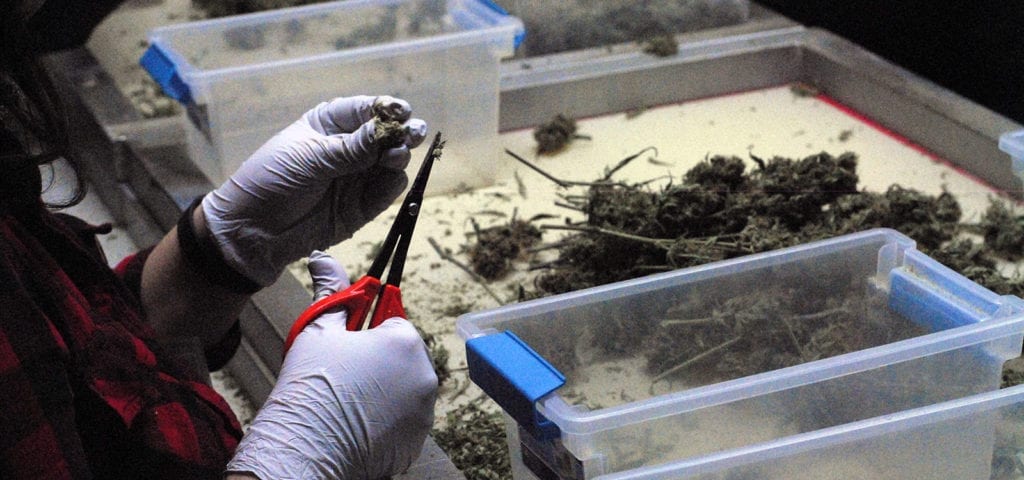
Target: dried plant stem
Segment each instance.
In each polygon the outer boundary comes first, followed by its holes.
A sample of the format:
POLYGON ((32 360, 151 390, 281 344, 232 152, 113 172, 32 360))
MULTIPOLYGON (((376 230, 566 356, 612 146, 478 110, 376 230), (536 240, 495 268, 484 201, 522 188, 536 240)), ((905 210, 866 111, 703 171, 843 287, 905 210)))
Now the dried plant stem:
MULTIPOLYGON (((738 250, 742 249, 741 245, 733 242, 723 242, 719 237, 697 238, 689 239, 685 238, 673 239, 645 237, 599 227, 587 226, 565 225, 545 225, 540 228, 546 230, 563 230, 602 234, 653 245, 664 249, 671 252, 676 245, 684 243, 692 244, 704 244, 718 248, 738 250)), ((710 258, 702 255, 695 255, 677 254, 678 256, 703 259, 710 258)))
POLYGON ((803 321, 810 321, 817 320, 831 316, 836 314, 845 313, 850 313, 846 308, 834 308, 826 310, 809 314, 795 315, 790 318, 803 321))
POLYGON ((527 199, 528 195, 528 191, 526 185, 522 179, 519 175, 518 170, 513 172, 515 183, 516 181, 518 195, 519 194, 523 199, 527 199))
POLYGON ((578 205, 555 201, 554 205, 558 207, 576 211, 581 212, 585 212, 584 208, 578 205))
POLYGON ((781 320, 785 325, 788 336, 794 347, 797 351, 802 361, 806 361, 808 357, 805 350, 798 339, 790 321, 786 318, 782 316, 781 320))
POLYGON ((448 253, 440 246, 434 238, 428 237, 428 241, 441 258, 455 265, 466 273, 484 289, 486 293, 500 305, 507 303, 502 299, 486 284, 486 280, 481 277, 470 268, 448 253))
POLYGON ((737 336, 688 359, 682 363, 663 372, 654 377, 651 383, 651 389, 657 383, 665 378, 689 367, 719 352, 728 348, 742 340, 742 336, 737 336))
POLYGON ((669 265, 639 265, 634 268, 635 271, 642 272, 658 272, 671 271, 677 268, 669 265))
POLYGON ((628 233, 611 230, 599 227, 566 225, 544 225, 539 228, 546 230, 563 230, 602 234, 639 242, 651 244, 668 250, 675 241, 670 239, 657 239, 629 234, 628 233))
POLYGON ((532 264, 528 266, 528 271, 533 271, 547 269, 556 267, 560 263, 556 260, 552 261, 544 262, 542 263, 532 264))
POLYGON ((609 181, 612 175, 630 163, 648 150, 653 150, 656 157, 658 154, 657 147, 649 146, 632 155, 626 157, 613 167, 607 171, 602 179, 604 181, 609 181))
POLYGON ((574 184, 557 178, 547 172, 524 158, 505 148, 505 152, 521 163, 555 183, 559 186, 565 188, 574 184))
POLYGON ((714 260, 713 258, 705 255, 693 254, 686 254, 675 252, 673 248, 669 248, 670 255, 669 256, 669 265, 667 265, 670 269, 674 269, 678 267, 674 259, 687 258, 699 260, 702 260, 706 262, 714 260))
POLYGON ((566 241, 544 244, 529 248, 525 251, 528 253, 533 254, 548 250, 556 249, 560 249, 570 244, 570 242, 566 241))
POLYGON ((467 391, 469 387, 472 382, 468 378, 451 394, 450 398, 454 399, 457 398, 467 391))
POLYGON ((703 317, 705 318, 687 319, 668 319, 660 321, 659 323, 662 327, 671 326, 693 326, 706 325, 716 323, 719 321, 714 317, 703 317))
POLYGON ((559 179, 521 156, 505 148, 505 152, 521 163, 553 182, 560 187, 565 188, 573 186, 584 186, 613 185, 613 183, 606 181, 588 182, 559 179))

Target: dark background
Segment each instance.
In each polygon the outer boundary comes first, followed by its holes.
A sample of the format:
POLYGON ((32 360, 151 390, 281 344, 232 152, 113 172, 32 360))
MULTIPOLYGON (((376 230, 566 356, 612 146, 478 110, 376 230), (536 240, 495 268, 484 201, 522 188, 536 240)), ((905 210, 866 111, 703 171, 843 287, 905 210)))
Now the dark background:
POLYGON ((888 60, 1020 123, 1024 123, 1024 0, 983 0, 979 1, 945 0, 756 0, 754 1, 806 26, 826 29, 843 37, 888 60))

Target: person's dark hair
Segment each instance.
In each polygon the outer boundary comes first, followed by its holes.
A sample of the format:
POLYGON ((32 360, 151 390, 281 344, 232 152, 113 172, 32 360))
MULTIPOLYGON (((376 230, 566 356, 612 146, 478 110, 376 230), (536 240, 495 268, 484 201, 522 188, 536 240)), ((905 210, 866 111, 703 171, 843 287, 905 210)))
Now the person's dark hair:
POLYGON ((41 65, 38 45, 26 22, 16 9, 2 12, 2 32, 0 36, 0 175, 9 179, 0 184, 4 196, 39 196, 44 188, 40 186, 23 184, 36 178, 36 174, 26 175, 25 171, 47 165, 62 158, 69 164, 74 175, 72 193, 68 199, 48 199, 51 207, 66 207, 79 203, 85 194, 85 186, 81 180, 75 160, 69 148, 67 120, 57 90, 41 65))

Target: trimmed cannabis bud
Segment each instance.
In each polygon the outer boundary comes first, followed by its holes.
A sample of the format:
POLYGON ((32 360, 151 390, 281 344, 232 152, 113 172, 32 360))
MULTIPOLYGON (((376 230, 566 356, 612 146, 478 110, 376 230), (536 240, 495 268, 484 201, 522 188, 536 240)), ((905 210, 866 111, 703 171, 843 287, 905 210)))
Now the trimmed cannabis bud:
POLYGON ((559 114, 554 117, 550 122, 537 126, 532 134, 538 145, 538 153, 544 154, 556 152, 560 150, 570 143, 576 136, 577 126, 575 120, 559 114))
POLYGON ((379 101, 373 105, 375 131, 374 132, 374 142, 379 144, 385 149, 395 148, 403 144, 407 135, 407 133, 402 123, 397 120, 397 112, 392 111, 390 107, 379 101))
POLYGON ((383 120, 378 117, 374 119, 375 128, 374 135, 374 142, 380 144, 384 150, 397 147, 402 145, 405 140, 406 134, 405 128, 400 122, 394 121, 383 120))

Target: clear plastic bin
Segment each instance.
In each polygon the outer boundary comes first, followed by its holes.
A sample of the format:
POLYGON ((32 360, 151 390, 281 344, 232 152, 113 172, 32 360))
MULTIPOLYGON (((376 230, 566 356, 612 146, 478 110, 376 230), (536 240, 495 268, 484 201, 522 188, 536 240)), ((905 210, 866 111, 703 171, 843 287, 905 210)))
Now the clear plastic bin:
POLYGON ((1024 182, 1024 130, 1009 132, 1000 136, 999 145, 1000 149, 1009 154, 1012 158, 1012 168, 1015 175, 1024 182))
POLYGON ((912 240, 890 229, 877 229, 786 249, 735 259, 465 315, 458 320, 458 333, 466 339, 471 378, 505 409, 510 420, 510 446, 516 478, 585 478, 690 458, 831 427, 998 389, 1003 362, 1019 355, 1024 334, 1024 302, 1015 297, 995 295, 917 251, 912 240))
POLYGON ((780 480, 884 479, 889 480, 1010 480, 1024 477, 1024 385, 1014 387, 799 435, 657 467, 640 469, 599 477, 603 480, 712 480, 737 479, 780 480))
POLYGON ((523 21, 529 34, 523 45, 523 53, 528 56, 537 56, 646 40, 658 35, 677 34, 740 24, 750 19, 750 3, 746 0, 655 0, 624 2, 620 0, 563 0, 555 2, 548 0, 496 0, 500 5, 523 21))
POLYGON ((517 38, 524 33, 521 22, 483 0, 349 0, 156 28, 149 35, 150 47, 141 62, 166 92, 188 106, 187 140, 194 162, 217 185, 265 141, 318 103, 338 96, 388 94, 409 100, 416 116, 426 120, 431 131, 442 131, 447 139, 444 162, 438 164, 430 188, 435 191, 446 191, 460 185, 479 186, 492 183, 500 156, 498 137, 499 59, 513 54, 517 38))

